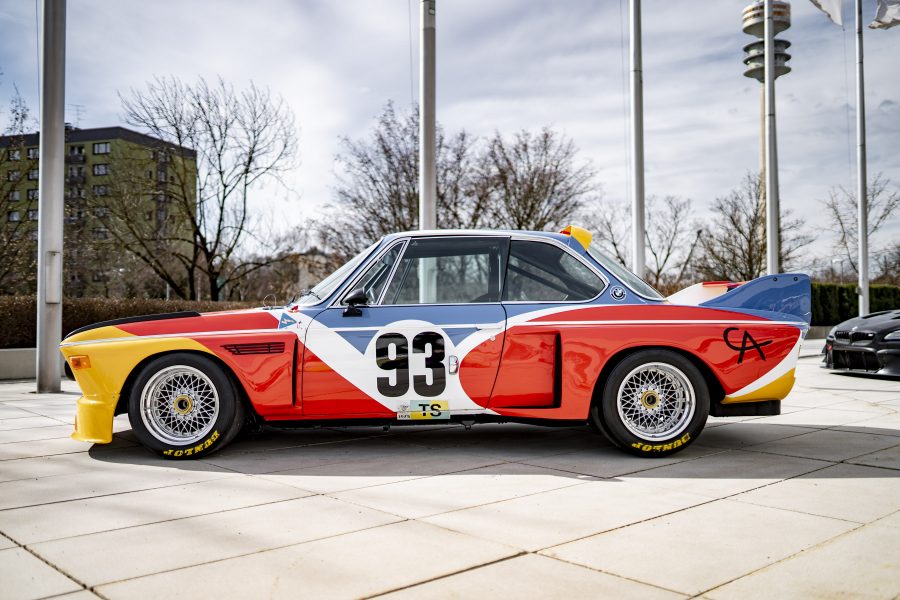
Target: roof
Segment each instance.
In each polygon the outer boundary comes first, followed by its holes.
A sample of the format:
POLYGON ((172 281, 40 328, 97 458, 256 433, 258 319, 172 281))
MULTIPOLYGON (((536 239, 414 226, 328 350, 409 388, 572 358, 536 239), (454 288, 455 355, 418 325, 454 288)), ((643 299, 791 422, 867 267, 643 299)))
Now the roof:
MULTIPOLYGON (((123 140, 148 147, 165 147, 177 150, 181 155, 190 158, 196 158, 196 150, 174 144, 133 130, 118 126, 100 128, 82 129, 67 127, 65 133, 65 139, 66 143, 92 142, 118 140, 123 140)), ((24 138, 24 146, 37 146, 39 142, 39 132, 26 134, 24 138)), ((0 148, 10 146, 13 140, 21 136, 0 136, 0 148)))
POLYGON ((543 231, 503 230, 475 229, 439 229, 435 230, 415 230, 393 233, 385 236, 385 239, 392 239, 402 237, 412 237, 447 236, 465 236, 499 234, 508 235, 541 237, 559 240, 567 240, 569 236, 559 233, 543 231))

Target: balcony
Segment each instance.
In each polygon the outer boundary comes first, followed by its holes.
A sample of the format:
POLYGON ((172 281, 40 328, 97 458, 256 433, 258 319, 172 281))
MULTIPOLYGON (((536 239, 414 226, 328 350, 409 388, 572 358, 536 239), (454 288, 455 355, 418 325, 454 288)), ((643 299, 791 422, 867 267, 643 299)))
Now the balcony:
POLYGON ((85 184, 86 179, 84 174, 67 174, 65 178, 65 184, 85 184))
POLYGON ((65 154, 65 162, 73 164, 84 164, 86 160, 86 156, 83 154, 65 154))

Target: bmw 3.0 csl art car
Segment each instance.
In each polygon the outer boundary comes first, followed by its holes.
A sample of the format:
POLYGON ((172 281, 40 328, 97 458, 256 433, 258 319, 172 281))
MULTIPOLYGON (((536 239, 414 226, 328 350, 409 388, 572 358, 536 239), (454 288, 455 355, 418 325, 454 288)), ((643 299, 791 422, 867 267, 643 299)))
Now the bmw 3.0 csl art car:
POLYGON ((775 415, 792 386, 799 346, 810 321, 810 285, 805 274, 778 274, 740 284, 712 283, 695 285, 667 299, 597 249, 586 230, 571 226, 560 232, 441 231, 401 233, 384 237, 285 307, 202 314, 186 312, 115 320, 86 327, 69 334, 60 347, 84 395, 78 400, 74 439, 98 443, 111 442, 113 415, 127 412, 135 434, 145 446, 171 459, 204 456, 226 445, 249 422, 277 426, 356 424, 408 424, 514 422, 572 425, 590 422, 621 449, 641 456, 663 456, 685 448, 699 437, 708 416, 775 415))

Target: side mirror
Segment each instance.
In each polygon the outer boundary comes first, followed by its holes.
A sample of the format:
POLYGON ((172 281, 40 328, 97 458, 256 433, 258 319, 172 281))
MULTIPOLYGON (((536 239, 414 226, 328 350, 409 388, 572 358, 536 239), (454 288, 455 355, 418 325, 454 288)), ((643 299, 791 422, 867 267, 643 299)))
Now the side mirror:
POLYGON ((361 316, 362 312, 358 305, 366 305, 369 300, 364 288, 357 288, 350 293, 344 300, 343 303, 347 305, 343 312, 343 316, 361 316))

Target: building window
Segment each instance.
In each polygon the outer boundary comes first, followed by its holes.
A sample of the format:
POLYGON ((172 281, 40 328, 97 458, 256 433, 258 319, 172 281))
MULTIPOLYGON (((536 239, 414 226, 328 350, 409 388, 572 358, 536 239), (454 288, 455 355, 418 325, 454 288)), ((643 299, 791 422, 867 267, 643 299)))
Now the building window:
POLYGON ((37 241, 38 240, 39 232, 37 229, 32 229, 34 230, 29 231, 28 235, 29 239, 33 241, 37 241))
POLYGON ((8 152, 8 160, 12 161, 16 161, 21 160, 21 151, 18 149, 10 149, 8 152))
POLYGON ((110 154, 110 142, 102 142, 100 143, 93 143, 93 155, 110 154))
POLYGON ((92 189, 94 196, 104 196, 108 195, 108 186, 104 185, 94 185, 92 189))
POLYGON ((153 177, 153 172, 150 170, 148 170, 147 173, 147 179, 152 179, 153 177))
POLYGON ((37 200, 39 199, 38 190, 36 189, 31 189, 27 190, 27 196, 28 200, 37 200))
POLYGON ((99 206, 94 208, 94 214, 96 217, 103 218, 109 216, 109 211, 108 207, 104 206, 99 206))
POLYGON ((167 178, 166 176, 166 172, 164 171, 158 171, 157 176, 157 178, 158 182, 165 183, 167 178))
POLYGON ((20 171, 16 170, 11 170, 7 172, 7 180, 10 181, 19 181, 21 176, 21 175, 20 171))
POLYGON ((31 148, 27 148, 27 158, 29 159, 33 159, 35 160, 39 158, 39 148, 35 147, 31 148))
POLYGON ((8 199, 11 202, 15 202, 20 200, 21 199, 20 192, 19 190, 13 190, 9 192, 8 199))
POLYGON ((83 145, 78 146, 69 146, 69 154, 75 156, 84 155, 85 149, 83 145))
POLYGON ((39 220, 38 219, 38 210, 36 209, 29 209, 27 212, 27 216, 28 220, 33 221, 39 220))
POLYGON ((107 276, 102 272, 98 271, 93 271, 92 274, 92 281, 95 282, 103 282, 107 280, 107 276))
POLYGON ((28 180, 38 180, 39 176, 39 170, 37 169, 30 169, 27 176, 28 180))
POLYGON ((93 235, 94 239, 99 240, 105 240, 109 238, 109 232, 106 228, 101 227, 93 229, 93 235))
POLYGON ((93 175, 98 176, 103 176, 108 174, 108 164, 94 164, 93 167, 93 175))
POLYGON ((21 215, 19 211, 9 211, 8 214, 8 222, 17 222, 21 221, 21 215))

